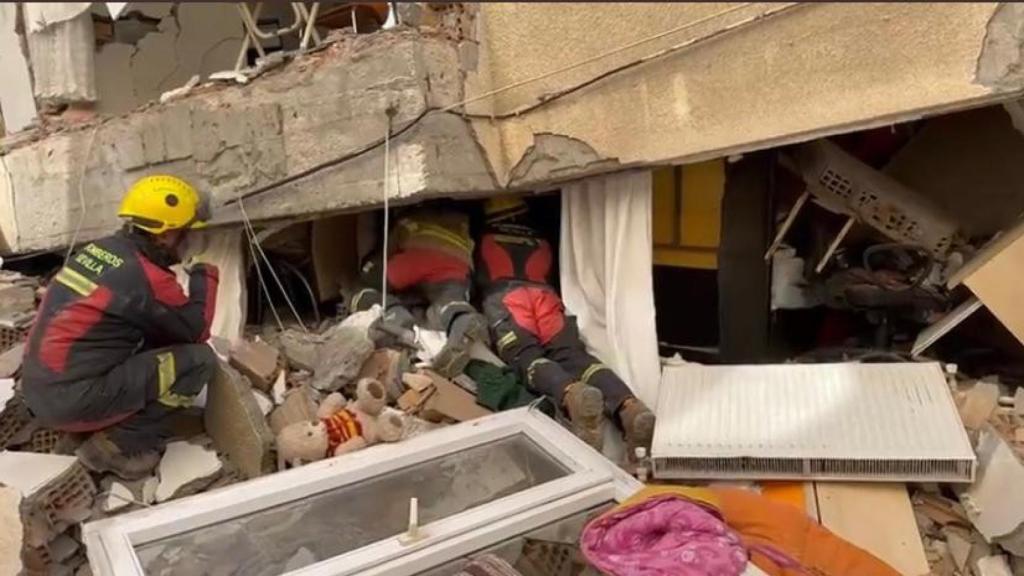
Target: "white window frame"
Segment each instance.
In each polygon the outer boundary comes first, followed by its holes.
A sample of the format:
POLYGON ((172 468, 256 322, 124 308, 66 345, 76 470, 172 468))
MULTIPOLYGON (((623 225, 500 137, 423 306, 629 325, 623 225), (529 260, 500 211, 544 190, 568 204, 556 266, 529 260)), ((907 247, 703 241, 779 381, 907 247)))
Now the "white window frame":
POLYGON ((422 526, 423 538, 411 544, 402 542, 400 536, 393 536, 288 573, 288 576, 339 576, 355 574, 413 574, 603 503, 625 500, 643 485, 538 410, 521 408, 432 431, 399 443, 376 445, 361 451, 134 512, 84 525, 83 536, 92 568, 100 576, 145 576, 134 550, 136 546, 257 512, 481 445, 520 434, 525 435, 570 472, 565 476, 422 526))

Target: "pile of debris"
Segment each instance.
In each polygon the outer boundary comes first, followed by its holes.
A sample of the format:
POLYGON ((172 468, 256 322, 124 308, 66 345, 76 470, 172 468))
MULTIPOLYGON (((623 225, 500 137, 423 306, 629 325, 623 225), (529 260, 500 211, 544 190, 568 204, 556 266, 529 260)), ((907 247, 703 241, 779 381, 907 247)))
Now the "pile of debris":
POLYGON ((1017 389, 1013 397, 1003 393, 1007 391, 995 380, 984 379, 976 382, 963 382, 955 395, 960 414, 978 456, 978 467, 975 482, 969 485, 919 485, 911 498, 932 574, 938 576, 1005 576, 1024 574, 1024 474, 1024 389, 1017 389))
MULTIPOLYGON (((173 436, 153 476, 130 483, 110 474, 92 474, 73 457, 75 441, 61 433, 41 428, 31 420, 16 379, 21 363, 23 333, 0 357, 0 509, 21 521, 4 523, 13 538, 0 540, 21 548, 21 569, 27 574, 90 574, 78 527, 81 523, 127 512, 259 476, 318 458, 307 458, 298 462, 275 456, 282 431, 293 425, 316 426, 325 418, 324 407, 360 418, 367 417, 356 400, 359 387, 378 382, 382 401, 377 417, 394 417, 402 433, 389 441, 399 441, 439 426, 484 416, 492 412, 477 404, 475 381, 462 374, 451 380, 429 369, 430 351, 443 344, 444 334, 382 329, 379 308, 337 321, 324 321, 316 332, 302 328, 266 329, 233 343, 214 338, 211 343, 222 360, 217 373, 191 409, 180 411, 173 419, 173 436)), ((35 285, 20 278, 11 278, 4 289, 14 291, 20 298, 0 298, 7 318, 31 318, 35 305, 35 285), (25 302, 16 310, 12 303, 25 302)), ((381 441, 363 421, 361 429, 366 439, 356 447, 381 441)), ((481 350, 479 361, 501 364, 496 358, 481 350)))

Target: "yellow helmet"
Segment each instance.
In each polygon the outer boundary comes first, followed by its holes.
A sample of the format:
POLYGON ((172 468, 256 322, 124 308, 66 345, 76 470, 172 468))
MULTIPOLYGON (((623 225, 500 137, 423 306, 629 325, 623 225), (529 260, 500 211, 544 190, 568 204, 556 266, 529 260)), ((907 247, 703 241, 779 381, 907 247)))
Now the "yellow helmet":
POLYGON ((154 175, 141 178, 130 187, 123 199, 117 216, 130 220, 136 226, 151 233, 157 234, 176 229, 203 227, 209 218, 209 207, 206 198, 191 185, 183 180, 169 175, 154 175))
POLYGON ((488 222, 495 222, 507 219, 527 213, 528 208, 524 200, 519 195, 503 195, 486 199, 484 206, 485 217, 488 222))

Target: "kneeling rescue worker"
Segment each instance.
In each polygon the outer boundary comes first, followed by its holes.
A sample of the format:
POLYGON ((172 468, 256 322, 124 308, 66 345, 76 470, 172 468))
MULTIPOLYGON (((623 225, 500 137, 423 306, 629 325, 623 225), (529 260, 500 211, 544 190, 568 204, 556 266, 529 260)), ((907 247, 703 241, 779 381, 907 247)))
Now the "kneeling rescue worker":
MULTIPOLYGON (((446 344, 432 361, 433 368, 442 375, 451 378, 461 373, 470 360, 469 350, 474 342, 488 343, 486 320, 470 303, 473 266, 473 242, 470 235, 468 215, 456 209, 432 206, 411 208, 401 213, 392 231, 392 240, 388 247, 387 263, 388 309, 383 317, 386 322, 411 330, 416 320, 409 308, 425 305, 428 328, 444 331, 447 336, 446 344)), ((361 269, 362 282, 368 286, 354 295, 350 305, 353 310, 362 311, 381 303, 382 295, 379 290, 383 257, 380 249, 367 258, 361 269)))
POLYGON ((498 355, 517 370, 530 388, 553 399, 568 413, 575 434, 600 451, 603 443, 602 430, 603 414, 622 427, 631 458, 635 447, 650 445, 656 417, 632 393, 625 383, 609 368, 587 352, 573 317, 565 316, 563 302, 548 281, 552 266, 551 246, 529 223, 528 207, 521 198, 508 196, 488 199, 484 205, 486 225, 478 250, 478 282, 482 288, 483 305, 498 355))
POLYGON ((23 369, 23 390, 28 407, 42 425, 69 433, 92 433, 76 452, 83 465, 97 472, 111 472, 129 480, 147 476, 159 461, 160 451, 169 436, 168 416, 178 409, 188 406, 215 372, 217 358, 206 342, 214 313, 218 276, 217 267, 200 263, 189 267, 189 297, 183 292, 169 267, 179 262, 179 252, 190 229, 203 226, 210 216, 207 202, 195 188, 176 177, 161 175, 142 178, 127 191, 118 213, 127 223, 118 233, 89 244, 77 252, 57 274, 49 286, 29 337, 23 369))

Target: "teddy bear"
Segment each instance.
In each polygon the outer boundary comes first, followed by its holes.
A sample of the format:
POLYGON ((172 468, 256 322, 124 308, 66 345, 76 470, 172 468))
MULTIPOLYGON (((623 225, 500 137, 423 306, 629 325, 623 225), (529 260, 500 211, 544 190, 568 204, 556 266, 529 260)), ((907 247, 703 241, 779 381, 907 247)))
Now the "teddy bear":
POLYGON ((354 451, 379 442, 394 442, 400 439, 403 427, 402 419, 398 414, 385 412, 386 402, 386 392, 382 383, 372 378, 362 378, 357 385, 355 399, 348 403, 342 394, 335 392, 324 398, 317 410, 317 420, 296 422, 284 427, 278 434, 276 440, 279 469, 284 469, 286 464, 296 467, 302 464, 354 451))

